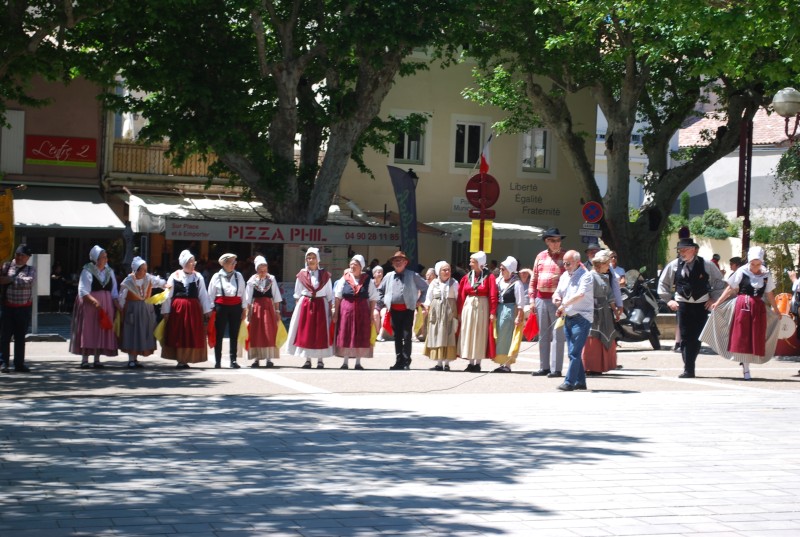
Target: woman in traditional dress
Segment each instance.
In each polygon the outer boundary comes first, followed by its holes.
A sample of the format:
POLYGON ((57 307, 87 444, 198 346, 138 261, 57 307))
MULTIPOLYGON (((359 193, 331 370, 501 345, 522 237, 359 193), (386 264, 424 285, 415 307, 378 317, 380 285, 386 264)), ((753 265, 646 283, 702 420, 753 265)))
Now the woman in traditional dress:
POLYGON ((349 369, 349 358, 356 358, 354 369, 363 370, 361 363, 361 358, 373 358, 373 345, 371 341, 372 321, 372 313, 379 298, 379 295, 374 282, 364 270, 365 260, 362 255, 354 255, 349 264, 350 268, 334 287, 335 302, 334 317, 336 321, 335 355, 343 357, 344 361, 339 369, 349 369))
POLYGON ((108 257, 106 251, 96 244, 89 253, 90 262, 84 265, 79 278, 78 297, 74 304, 71 329, 70 352, 82 356, 81 369, 105 367, 100 361, 100 355, 117 356, 118 343, 113 328, 113 323, 118 295, 118 289, 114 271, 108 265, 108 257), (91 353, 94 357, 93 364, 89 364, 88 357, 91 353))
POLYGON ((458 284, 451 276, 451 267, 446 261, 440 261, 433 267, 437 277, 430 282, 423 305, 426 311, 427 333, 423 354, 436 361, 436 365, 430 370, 443 371, 450 371, 449 363, 457 358, 456 336, 458 324, 457 304, 458 298, 458 284))
POLYGON ((470 256, 469 266, 471 270, 461 280, 459 285, 458 312, 461 323, 458 341, 458 356, 463 359, 468 360, 469 364, 464 371, 471 372, 481 372, 480 361, 486 358, 491 359, 495 357, 495 341, 493 333, 493 328, 498 302, 498 297, 496 279, 486 266, 486 253, 479 251, 470 256))
POLYGON ((279 358, 279 350, 276 344, 278 325, 281 321, 280 312, 280 305, 282 298, 278 284, 274 276, 268 272, 268 262, 264 257, 259 255, 253 260, 257 271, 247 282, 244 298, 244 303, 249 324, 249 357, 254 360, 252 368, 260 367, 259 360, 265 360, 268 368, 274 367, 273 360, 279 358))
POLYGON ((196 263, 194 256, 187 250, 183 250, 178 258, 182 268, 171 274, 167 282, 168 297, 162 306, 162 315, 166 322, 165 339, 162 349, 162 358, 176 360, 178 369, 188 369, 190 363, 206 362, 208 358, 206 347, 206 330, 203 321, 208 321, 213 305, 209 298, 202 274, 194 270, 196 263))
POLYGON ((118 302, 122 312, 122 318, 119 350, 128 354, 128 367, 132 369, 144 367, 138 360, 138 356, 150 356, 157 348, 154 332, 156 321, 154 306, 144 301, 151 297, 153 288, 164 288, 167 283, 164 279, 154 275, 148 274, 146 261, 138 256, 133 259, 131 266, 132 272, 121 282, 118 302))
MULTIPOLYGON (((749 249, 747 263, 737 269, 721 296, 711 307, 713 312, 708 324, 719 322, 716 317, 718 308, 729 298, 735 294, 735 306, 724 313, 720 307, 722 314, 732 318, 728 325, 730 329, 726 352, 719 353, 742 364, 744 380, 751 380, 750 363, 761 364, 770 360, 773 355, 777 341, 777 330, 773 329, 768 337, 768 322, 766 305, 768 305, 780 316, 774 297, 775 282, 764 262, 765 254, 763 248, 756 246, 749 249)), ((777 325, 773 321, 772 328, 777 325)))
POLYGON ((241 368, 237 362, 237 351, 239 330, 247 312, 243 306, 243 300, 246 286, 243 275, 235 269, 237 261, 237 255, 230 253, 225 253, 218 259, 221 269, 211 276, 208 288, 208 295, 213 302, 216 313, 215 318, 215 368, 221 368, 222 347, 226 329, 228 329, 229 342, 230 368, 237 369, 241 368))
POLYGON ((617 334, 614 323, 622 304, 617 302, 613 287, 618 284, 617 278, 611 269, 612 254, 610 250, 604 249, 596 253, 592 260, 592 267, 594 306, 593 320, 589 336, 586 341, 582 353, 582 360, 587 375, 598 375, 617 368, 616 347, 616 340, 617 334))
POLYGON ((307 358, 302 368, 310 370, 312 357, 317 359, 317 369, 324 369, 324 358, 334 355, 330 333, 333 293, 330 273, 320 267, 319 249, 310 246, 305 255, 306 266, 297 274, 294 295, 296 302, 289 328, 287 349, 287 353, 307 358))
POLYGON ((510 366, 515 363, 520 347, 512 348, 512 343, 515 330, 523 330, 524 307, 527 301, 527 292, 516 271, 518 263, 514 257, 508 256, 500 265, 501 278, 497 281, 498 293, 498 302, 496 328, 497 339, 496 344, 496 354, 493 361, 500 365, 493 372, 506 373, 511 372, 510 366))

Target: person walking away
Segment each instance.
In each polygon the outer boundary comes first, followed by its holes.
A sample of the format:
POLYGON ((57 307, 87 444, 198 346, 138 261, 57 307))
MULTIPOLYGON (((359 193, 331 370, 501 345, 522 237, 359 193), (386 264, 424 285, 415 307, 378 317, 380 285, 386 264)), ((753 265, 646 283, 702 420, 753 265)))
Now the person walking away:
POLYGON ((565 273, 561 275, 557 288, 553 296, 553 301, 556 307, 556 316, 564 318, 564 331, 568 347, 569 365, 564 381, 557 389, 564 391, 587 390, 586 377, 581 355, 585 342, 589 335, 593 319, 594 304, 593 289, 593 278, 581 263, 580 253, 573 250, 565 253, 564 260, 565 273))
POLYGON ((0 316, 0 372, 9 373, 11 339, 14 338, 14 371, 25 373, 31 372, 25 361, 25 338, 31 321, 33 301, 33 286, 36 276, 36 269, 27 264, 32 254, 30 248, 25 244, 20 244, 15 251, 13 261, 4 263, 0 272, 0 285, 2 289, 2 312, 0 316))

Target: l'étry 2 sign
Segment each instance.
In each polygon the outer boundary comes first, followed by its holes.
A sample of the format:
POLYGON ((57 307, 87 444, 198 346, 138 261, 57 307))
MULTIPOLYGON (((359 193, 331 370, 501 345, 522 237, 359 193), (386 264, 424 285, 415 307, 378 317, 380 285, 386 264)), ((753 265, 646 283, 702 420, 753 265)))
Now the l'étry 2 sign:
POLYGON ((31 165, 46 165, 80 167, 95 167, 97 162, 97 143, 95 139, 41 135, 25 135, 25 163, 31 165))

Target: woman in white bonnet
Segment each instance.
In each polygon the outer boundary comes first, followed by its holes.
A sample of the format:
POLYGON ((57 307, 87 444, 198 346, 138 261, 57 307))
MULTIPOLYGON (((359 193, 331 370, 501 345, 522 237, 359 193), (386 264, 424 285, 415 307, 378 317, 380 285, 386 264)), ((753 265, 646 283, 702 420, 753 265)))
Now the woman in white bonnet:
POLYGON ((719 315, 716 310, 731 296, 736 295, 735 304, 732 309, 732 319, 728 325, 730 329, 727 346, 720 354, 742 363, 744 380, 751 380, 750 363, 760 364, 769 361, 773 355, 777 340, 777 333, 768 338, 767 330, 768 318, 766 305, 770 306, 779 315, 774 296, 775 280, 765 265, 765 254, 763 248, 755 246, 749 249, 747 262, 736 270, 727 287, 720 297, 711 307, 714 312, 708 322, 709 325, 718 322, 719 315))
POLYGON ((458 357, 470 361, 465 371, 470 372, 481 372, 481 360, 486 358, 490 359, 494 358, 496 353, 493 327, 498 303, 498 294, 495 276, 486 268, 486 253, 479 251, 470 256, 469 266, 471 270, 461 280, 459 284, 458 312, 461 325, 458 343, 458 357))
POLYGON ((165 288, 167 281, 155 275, 148 274, 146 261, 138 256, 133 259, 131 266, 132 272, 121 282, 118 302, 122 312, 122 318, 119 350, 128 354, 128 367, 132 369, 143 367, 138 360, 138 356, 149 356, 154 353, 157 347, 154 332, 156 321, 154 306, 144 301, 152 296, 153 288, 165 288))
POLYGON ((168 298, 162 305, 162 314, 167 323, 162 351, 162 358, 176 360, 178 369, 188 369, 191 363, 207 362, 208 354, 206 347, 206 330, 203 323, 209 319, 213 306, 209 298, 203 276, 195 270, 196 259, 190 251, 185 250, 180 253, 179 262, 182 268, 172 273, 168 280, 168 298))
POLYGON ((434 268, 436 278, 430 282, 423 305, 426 313, 427 333, 423 354, 436 361, 436 365, 430 369, 438 371, 450 371, 450 363, 457 358, 456 335, 458 324, 457 304, 458 292, 458 284, 451 275, 451 266, 446 261, 438 261, 434 268))
POLYGON ((508 256, 499 266, 501 276, 497 281, 498 288, 497 329, 496 355, 492 360, 499 365, 493 372, 511 372, 510 366, 516 362, 519 346, 512 348, 513 337, 516 330, 522 331, 525 305, 527 297, 526 289, 522 283, 517 273, 518 262, 514 257, 508 256))
POLYGON ((320 267, 320 253, 318 248, 308 247, 305 257, 305 267, 297 274, 294 295, 296 302, 288 332, 287 353, 306 358, 302 368, 310 370, 312 357, 317 359, 316 369, 324 369, 324 357, 333 356, 333 347, 330 334, 330 328, 332 312, 333 290, 330 272, 320 267))
POLYGON ((257 273, 250 277, 247 283, 244 298, 244 302, 249 322, 249 358, 254 360, 252 368, 260 368, 259 361, 264 359, 268 368, 275 366, 272 360, 279 358, 280 353, 276 343, 278 324, 281 320, 280 314, 281 292, 274 275, 270 274, 268 270, 268 263, 265 257, 259 255, 253 260, 257 273))
POLYGON ((335 347, 335 355, 345 359, 339 369, 349 369, 349 358, 356 358, 355 370, 364 370, 360 358, 373 358, 373 345, 371 341, 372 321, 372 313, 379 298, 380 298, 374 282, 364 270, 365 260, 362 255, 357 254, 349 261, 349 269, 334 287, 335 303, 335 312, 333 317, 336 324, 335 347))
POLYGON ((89 253, 90 262, 85 265, 80 274, 78 289, 78 299, 75 303, 71 329, 70 352, 82 356, 81 369, 105 367, 100 361, 100 355, 117 356, 117 339, 112 327, 107 324, 113 321, 117 306, 118 289, 114 271, 108 265, 108 257, 106 251, 96 244, 89 253), (89 364, 88 357, 91 353, 94 357, 93 364, 89 364))

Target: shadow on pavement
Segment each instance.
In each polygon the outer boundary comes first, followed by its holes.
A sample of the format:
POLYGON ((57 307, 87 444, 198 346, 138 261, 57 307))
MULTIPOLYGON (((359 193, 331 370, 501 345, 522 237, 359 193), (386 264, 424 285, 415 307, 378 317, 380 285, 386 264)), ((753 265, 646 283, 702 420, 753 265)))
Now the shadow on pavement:
POLYGON ((536 506, 533 474, 563 465, 606 463, 613 456, 636 457, 640 438, 601 431, 538 430, 482 419, 461 419, 375 409, 352 409, 330 402, 252 397, 168 397, 73 398, 10 401, 1 417, 2 437, 17 456, 4 460, 3 494, 0 498, 0 534, 22 522, 47 530, 75 516, 108 520, 108 528, 92 528, 95 536, 113 530, 123 534, 137 533, 136 525, 168 524, 180 534, 182 524, 196 532, 234 531, 242 535, 302 534, 307 535, 373 535, 380 532, 456 535, 475 532, 500 535, 507 532, 490 521, 500 513, 524 516, 546 512, 536 506), (531 497, 492 492, 523 480, 530 485, 531 497))

